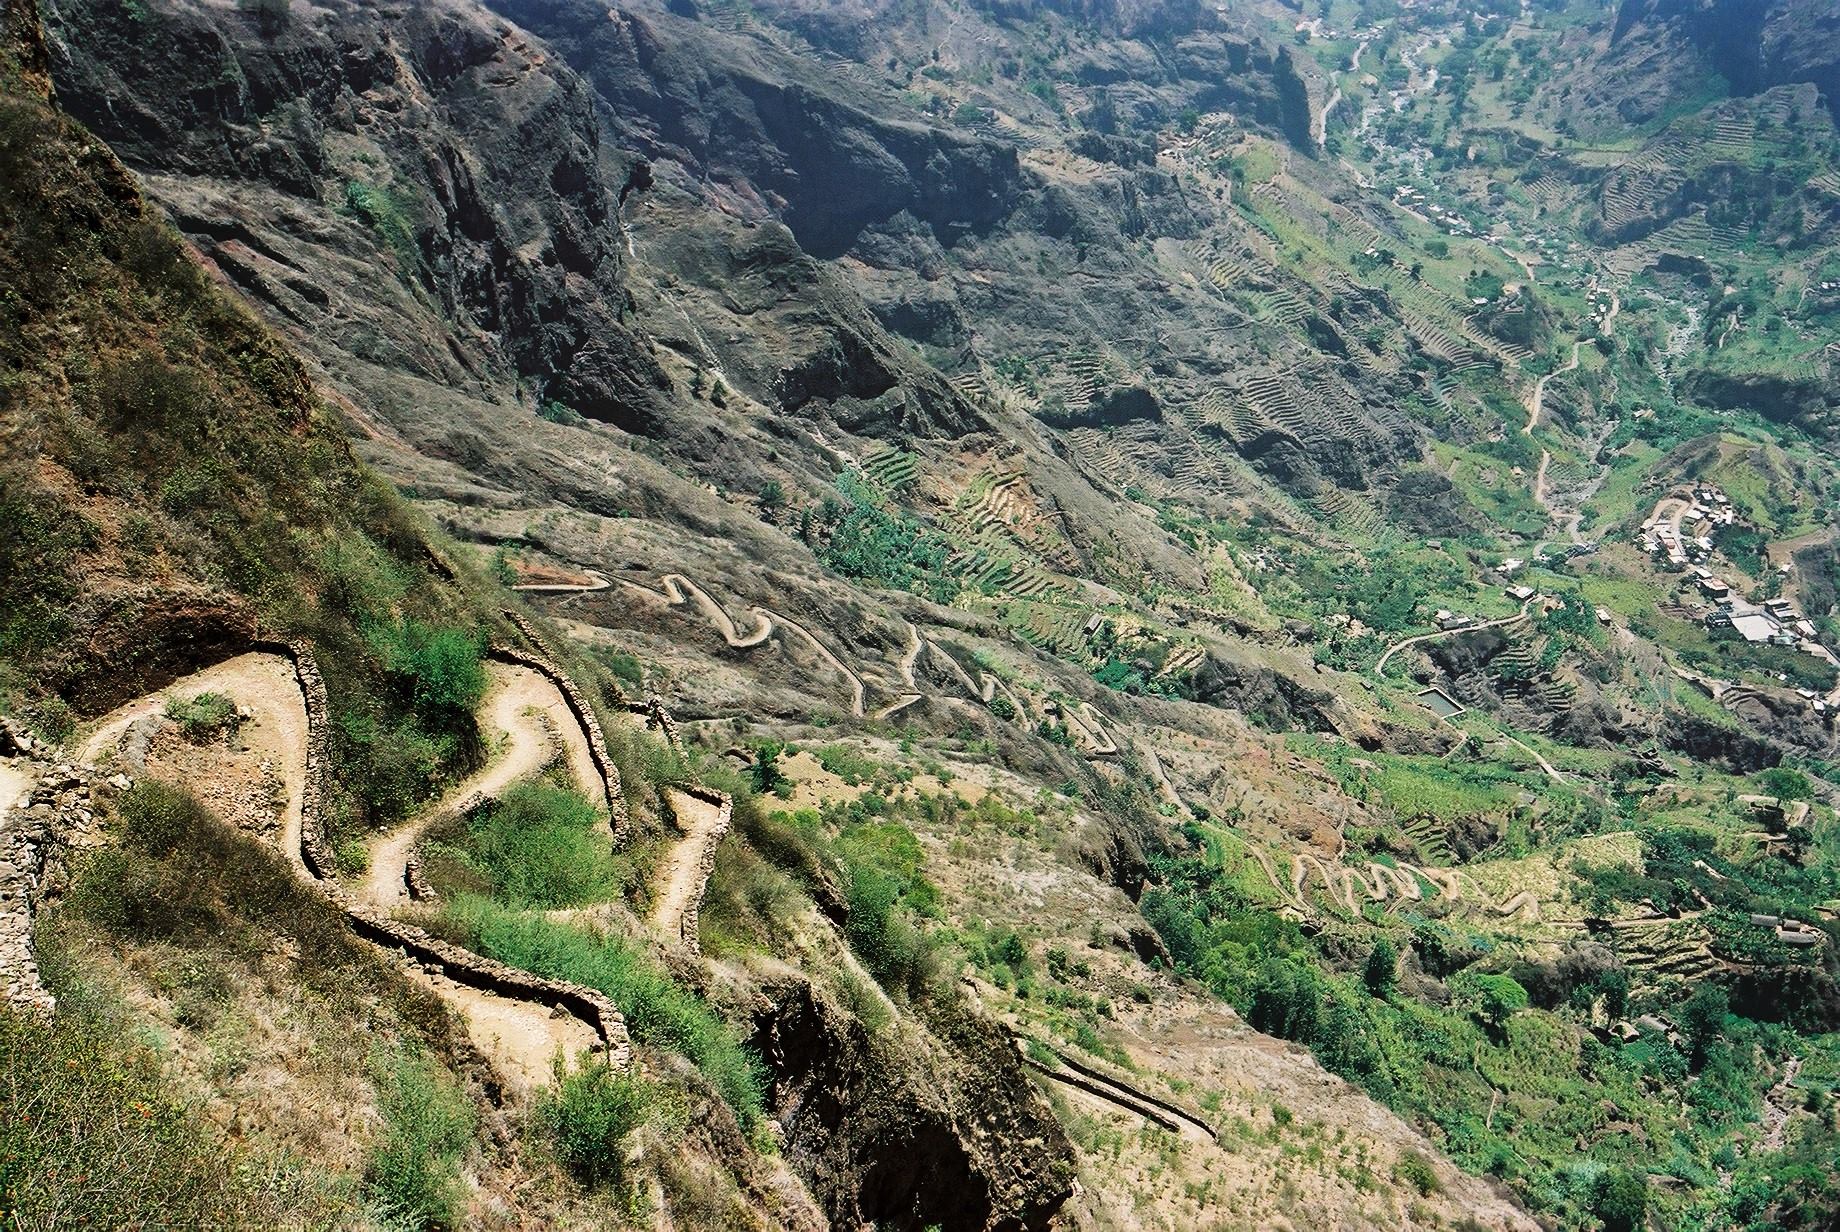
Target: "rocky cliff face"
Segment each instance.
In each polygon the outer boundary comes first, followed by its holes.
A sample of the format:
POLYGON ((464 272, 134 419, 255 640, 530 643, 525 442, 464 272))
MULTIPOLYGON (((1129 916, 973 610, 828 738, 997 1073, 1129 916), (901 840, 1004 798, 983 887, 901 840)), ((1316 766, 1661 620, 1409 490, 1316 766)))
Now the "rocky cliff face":
POLYGON ((1734 93, 1751 94, 1782 84, 1811 83, 1819 89, 1831 111, 1840 119, 1840 13, 1822 0, 1621 0, 1612 35, 1613 46, 1635 47, 1658 40, 1682 43, 1728 81, 1734 93))

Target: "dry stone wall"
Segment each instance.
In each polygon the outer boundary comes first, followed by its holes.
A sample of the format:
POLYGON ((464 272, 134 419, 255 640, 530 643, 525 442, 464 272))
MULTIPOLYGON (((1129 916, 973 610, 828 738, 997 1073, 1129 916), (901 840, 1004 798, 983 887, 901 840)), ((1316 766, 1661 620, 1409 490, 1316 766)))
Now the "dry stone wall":
POLYGON ((585 694, 559 666, 534 627, 516 613, 506 612, 508 616, 537 649, 537 654, 496 643, 489 649, 493 657, 537 671, 555 684, 584 733, 592 760, 602 779, 604 795, 616 847, 624 847, 630 836, 630 822, 621 776, 606 747, 603 731, 585 694))
POLYGON ((698 866, 694 874, 694 888, 686 906, 680 925, 680 937, 693 956, 700 956, 700 912, 721 839, 729 829, 732 821, 733 801, 727 793, 693 784, 678 784, 675 789, 684 794, 716 806, 719 810, 718 819, 698 854, 698 866))
MULTIPOLYGON (((65 845, 82 839, 95 824, 95 797, 105 785, 93 771, 52 758, 51 749, 23 728, 0 717, 0 756, 32 778, 32 785, 11 808, 0 808, 0 993, 10 1004, 47 1014, 55 1012, 56 998, 44 987, 33 943, 33 928, 47 876, 65 845)), ((120 790, 130 785, 126 776, 114 777, 105 786, 120 790)))
POLYGON ((631 1044, 620 1009, 608 998, 591 988, 534 975, 432 936, 423 929, 392 918, 354 900, 329 878, 334 864, 324 837, 322 805, 329 711, 325 687, 310 646, 300 640, 256 647, 286 654, 292 661, 302 690, 308 721, 305 785, 302 802, 301 855, 323 893, 340 908, 360 935, 457 981, 501 995, 549 1005, 576 1015, 597 1031, 610 1064, 623 1068, 631 1062, 631 1044))

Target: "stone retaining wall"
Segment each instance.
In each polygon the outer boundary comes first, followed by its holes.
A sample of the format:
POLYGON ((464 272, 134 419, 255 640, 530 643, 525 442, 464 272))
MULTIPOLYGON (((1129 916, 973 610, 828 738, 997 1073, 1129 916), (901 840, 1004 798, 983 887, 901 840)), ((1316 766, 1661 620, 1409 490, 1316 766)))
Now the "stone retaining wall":
MULTIPOLYGON (((27 769, 35 780, 30 790, 12 807, 0 811, 0 996, 15 1006, 47 1014, 55 1013, 56 999, 43 985, 33 944, 33 927, 46 874, 65 844, 89 831, 94 821, 93 795, 103 780, 92 771, 47 757, 51 750, 22 727, 0 717, 0 755, 27 769)), ((116 776, 109 784, 117 788, 129 785, 125 776, 116 776)))
POLYGON ((555 684, 569 709, 583 730, 593 762, 602 779, 606 805, 616 848, 624 847, 630 836, 630 820, 621 776, 607 749, 602 729, 587 697, 560 667, 533 626, 514 612, 505 613, 538 650, 536 654, 499 644, 489 647, 492 657, 537 671, 555 684))
POLYGON ((458 981, 496 993, 562 1008, 587 1022, 601 1037, 605 1056, 620 1069, 631 1063, 631 1045, 621 1012, 612 1001, 596 990, 531 974, 434 937, 419 927, 392 919, 350 898, 330 877, 334 865, 323 835, 321 808, 326 760, 326 735, 329 712, 325 687, 310 646, 303 641, 259 644, 253 648, 286 654, 292 661, 302 690, 308 721, 305 782, 302 801, 301 855, 324 895, 342 910, 360 935, 412 958, 458 981))
MULTIPOLYGON (((420 902, 432 902, 438 900, 438 894, 426 880, 422 872, 422 865, 425 849, 425 840, 416 843, 405 860, 404 881, 411 899, 420 902)), ((480 792, 475 792, 464 799, 452 810, 450 815, 459 818, 467 818, 492 803, 492 798, 480 792)))
POLYGON ((666 707, 661 696, 654 692, 648 692, 643 704, 650 723, 659 729, 669 747, 675 752, 681 755, 684 750, 678 726, 666 707))
POLYGON ((692 955, 700 957, 700 912, 709 879, 712 873, 720 840, 730 828, 734 803, 728 793, 694 784, 681 783, 673 785, 675 790, 719 807, 719 818, 699 856, 695 879, 695 888, 680 922, 680 937, 692 955))

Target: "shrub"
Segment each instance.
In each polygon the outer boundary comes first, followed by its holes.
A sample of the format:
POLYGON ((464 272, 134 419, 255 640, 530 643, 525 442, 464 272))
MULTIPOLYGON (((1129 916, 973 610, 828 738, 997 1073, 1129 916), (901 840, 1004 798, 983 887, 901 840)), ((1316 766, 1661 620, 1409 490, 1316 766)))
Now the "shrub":
POLYGON ((648 1118, 657 1094, 650 1085, 630 1073, 617 1073, 603 1061, 590 1061, 571 1074, 558 1057, 555 1086, 539 1095, 535 1110, 536 1120, 551 1140, 559 1163, 586 1187, 618 1186, 623 1178, 625 1139, 648 1118))
POLYGON ((174 699, 168 702, 164 713, 177 723, 186 739, 194 743, 202 743, 234 730, 240 720, 235 703, 227 696, 213 692, 205 692, 188 699, 174 699))
POLYGON ((237 1228, 337 1222, 278 1194, 265 1193, 242 1151, 211 1136, 204 1122, 167 1090, 154 1052, 131 1044, 108 1020, 86 1020, 65 1010, 52 1022, 0 1004, 0 1190, 0 1204, 9 1228, 237 1228))
POLYGON ((1593 1195, 1593 1211, 1602 1223, 1605 1232, 1631 1232, 1646 1225, 1647 1209, 1647 1182, 1644 1176, 1622 1169, 1606 1171, 1597 1179, 1593 1195))
POLYGON ((375 624, 367 631, 373 646, 384 659, 385 668, 420 717, 449 725, 456 716, 470 717, 485 691, 486 677, 482 662, 483 644, 478 635, 406 619, 391 625, 375 624))
POLYGON ((779 765, 779 759, 785 751, 784 743, 776 740, 766 740, 756 745, 751 772, 751 782, 755 791, 761 793, 790 794, 790 783, 779 765))
POLYGON ((600 809, 578 792, 544 783, 527 783, 514 786, 495 804, 472 817, 457 853, 464 864, 484 878, 494 897, 510 905, 543 908, 564 908, 616 898, 622 891, 626 867, 612 855, 604 817, 600 809))
POLYGON ((367 713, 348 711, 339 714, 334 727, 338 736, 334 754, 345 772, 338 786, 361 802, 375 820, 387 825, 406 816, 431 797, 433 783, 452 754, 456 742, 425 733, 406 719, 386 723, 367 713))
POLYGON ((1391 941, 1382 937, 1375 945, 1363 969, 1363 982, 1371 994, 1383 999, 1391 993, 1396 981, 1397 952, 1391 941))
POLYGON ((376 1063, 379 1103, 385 1129, 367 1164, 367 1184, 382 1213, 398 1224, 409 1228, 449 1228, 457 1226, 461 1200, 460 1163, 474 1135, 474 1110, 455 1080, 430 1058, 419 1053, 403 1052, 379 1058, 376 1063))
POLYGON ((447 905, 445 919, 464 933, 479 952, 527 971, 596 988, 616 1002, 637 1041, 675 1050, 695 1064, 731 1107, 744 1127, 750 1130, 761 1120, 763 1099, 759 1062, 741 1043, 736 1034, 695 995, 679 985, 628 941, 538 916, 512 911, 479 897, 467 897, 447 905))
POLYGON ((1431 1164, 1423 1155, 1415 1151, 1408 1151, 1402 1154, 1395 1167, 1395 1174, 1401 1181, 1410 1186, 1422 1197, 1427 1197, 1441 1189, 1441 1185, 1431 1164))

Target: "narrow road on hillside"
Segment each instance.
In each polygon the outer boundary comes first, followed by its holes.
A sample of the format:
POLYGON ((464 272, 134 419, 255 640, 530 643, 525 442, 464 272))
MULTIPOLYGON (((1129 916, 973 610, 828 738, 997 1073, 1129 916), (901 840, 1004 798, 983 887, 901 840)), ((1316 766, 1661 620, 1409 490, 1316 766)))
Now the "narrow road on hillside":
POLYGON ((1459 628, 1433 631, 1408 637, 1390 646, 1382 655, 1373 669, 1376 676, 1382 674, 1386 664, 1393 655, 1414 645, 1455 635, 1506 626, 1526 619, 1532 604, 1538 599, 1538 595, 1525 601, 1518 612, 1514 615, 1459 628))
POLYGON ((545 594, 580 594, 595 593, 608 589, 612 586, 612 581, 605 575, 596 570, 588 569, 581 572, 591 580, 587 583, 528 583, 512 585, 509 589, 519 592, 545 594))
MULTIPOLYGON (((166 701, 209 691, 221 693, 254 716, 241 730, 248 751, 222 744, 224 757, 265 760, 282 775, 286 796, 280 842, 285 856, 301 878, 315 883, 301 856, 301 813, 306 781, 307 713, 293 664, 281 655, 251 652, 185 677, 157 692, 128 703, 102 719, 80 740, 81 759, 92 765, 105 760, 137 721, 163 713, 166 701)), ((552 1080, 551 1063, 559 1047, 570 1058, 602 1041, 597 1029, 572 1013, 556 1015, 551 1004, 490 992, 413 963, 399 968, 407 978, 434 993, 466 1022, 469 1035, 499 1071, 523 1091, 535 1091, 552 1080)), ((548 686, 541 676, 520 668, 505 669, 531 676, 548 686)), ((520 691, 507 689, 503 693, 520 697, 520 691)))
POLYGON ((758 623, 752 632, 743 634, 724 608, 691 579, 681 574, 666 574, 660 580, 662 589, 655 590, 622 578, 623 584, 639 594, 664 601, 668 606, 678 606, 694 601, 731 648, 748 648, 765 643, 777 627, 796 634, 806 641, 817 655, 847 680, 852 692, 851 710, 853 717, 864 718, 866 687, 861 677, 849 667, 823 642, 797 621, 758 605, 749 608, 758 623))
POLYGON ((696 944, 685 928, 692 906, 700 901, 709 869, 709 854, 729 827, 730 807, 676 787, 666 792, 672 812, 685 835, 659 860, 652 920, 660 934, 672 939, 681 938, 696 944))
POLYGON ((1760 1149, 1766 1152, 1780 1151, 1783 1147, 1790 1114, 1788 1100, 1793 1084, 1803 1065, 1803 1058, 1793 1057, 1786 1062, 1781 1079, 1766 1095, 1762 1121, 1766 1131, 1760 1149))
POLYGON ((192 698, 207 692, 222 694, 253 717, 239 725, 239 736, 281 776, 285 800, 278 827, 283 851, 294 864, 300 862, 301 802, 305 793, 307 725, 293 665, 280 655, 256 652, 236 656, 183 678, 154 693, 125 704, 97 721, 79 741, 79 761, 98 765, 117 750, 132 727, 143 720, 163 716, 168 702, 192 698))
POLYGON ((601 782, 579 728, 555 684, 534 670, 510 664, 487 663, 488 686, 479 717, 481 731, 493 753, 488 764, 402 826, 367 842, 369 865, 363 881, 355 889, 363 900, 386 912, 408 901, 405 875, 408 858, 428 828, 474 797, 495 798, 516 782, 540 771, 556 749, 556 734, 562 736, 572 778, 591 799, 602 792, 601 782), (573 734, 577 748, 568 748, 567 734, 573 734))
POLYGON ((1523 429, 1523 435, 1531 436, 1541 418, 1547 383, 1554 377, 1574 370, 1579 366, 1582 341, 1575 340, 1572 347, 1571 357, 1568 363, 1538 378, 1535 383, 1527 406, 1529 417, 1526 425, 1523 429))

